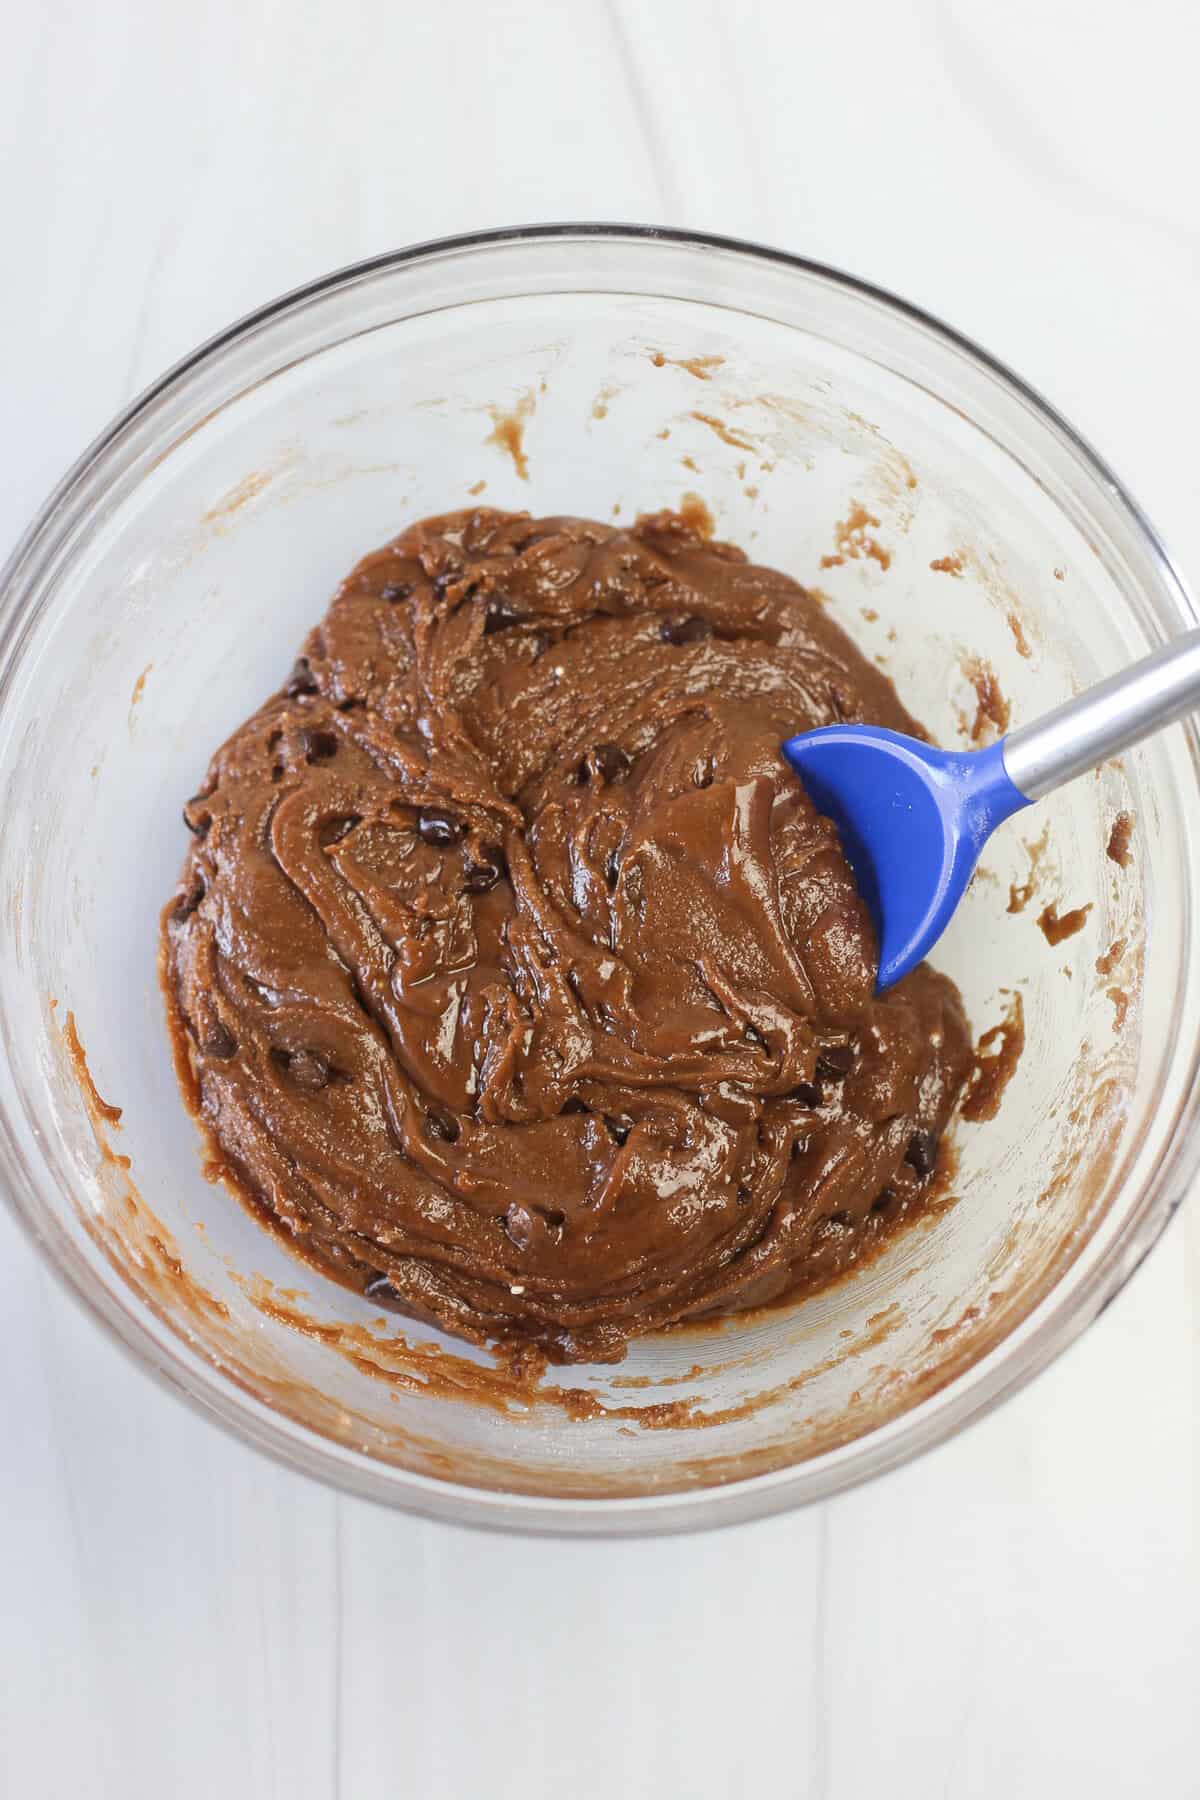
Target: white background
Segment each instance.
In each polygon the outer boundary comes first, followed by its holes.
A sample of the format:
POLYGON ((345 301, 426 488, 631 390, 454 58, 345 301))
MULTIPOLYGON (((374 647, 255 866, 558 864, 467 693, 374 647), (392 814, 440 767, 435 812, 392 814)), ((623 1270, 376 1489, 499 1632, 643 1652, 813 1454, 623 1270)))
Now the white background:
MULTIPOLYGON (((5 1214, 0 1225, 0 1794, 133 1800, 401 1795, 501 1800, 740 1796, 840 1800, 1200 1794, 1200 1380, 1200 1211, 1191 1204, 1120 1299, 1059 1364, 999 1414, 908 1470, 805 1514, 717 1535, 633 1544, 522 1542, 457 1532, 339 1498, 252 1455, 151 1386, 57 1291, 5 1214)), ((921 0, 786 0, 318 0, 45 0, 7 9, 0 62, 1 388, 8 409, 0 530, 6 546, 88 438, 162 368, 245 310, 334 266, 428 236, 528 220, 603 217, 696 226, 772 242, 879 280, 974 335, 1046 391, 1119 467, 1200 583, 1200 136, 1194 126, 1200 26, 1195 0, 921 0)))

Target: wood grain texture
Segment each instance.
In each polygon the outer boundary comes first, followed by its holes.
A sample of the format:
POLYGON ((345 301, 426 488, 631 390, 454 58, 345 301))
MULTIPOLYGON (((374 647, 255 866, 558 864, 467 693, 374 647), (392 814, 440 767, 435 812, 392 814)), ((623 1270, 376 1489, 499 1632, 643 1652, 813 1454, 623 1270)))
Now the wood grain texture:
MULTIPOLYGON (((608 1545, 511 1541, 453 1531, 343 1500, 250 1454, 151 1384, 59 1293, 9 1219, 1 1214, 0 1795, 135 1800, 436 1794, 509 1798, 787 1795, 789 1800, 1199 1793, 1200 1225, 1191 1205, 1128 1289, 1074 1349, 1014 1403, 912 1468, 806 1514, 696 1539, 608 1545)), ((601 216, 684 223, 772 241, 873 277, 952 319, 1040 384, 1114 458, 1194 574, 1200 573, 1200 466, 1192 446, 1200 288, 1191 90, 1200 44, 1196 9, 1152 0, 1133 16, 1073 0, 832 8, 516 0, 486 52, 469 45, 485 2, 217 0, 206 9, 48 0, 9 17, 0 80, 7 265, 0 306, 10 432, 0 536, 8 544, 81 446, 146 380, 242 311, 332 266, 430 235, 528 219, 601 216)))

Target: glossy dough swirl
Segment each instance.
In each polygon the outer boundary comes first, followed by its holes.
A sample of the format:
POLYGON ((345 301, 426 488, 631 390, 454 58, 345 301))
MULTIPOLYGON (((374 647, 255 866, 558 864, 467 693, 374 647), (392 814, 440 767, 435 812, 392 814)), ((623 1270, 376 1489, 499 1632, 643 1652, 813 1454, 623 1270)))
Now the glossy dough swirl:
POLYGON ((925 967, 876 1000, 874 936, 835 836, 781 760, 779 742, 794 730, 854 717, 914 731, 891 686, 799 586, 668 513, 627 528, 477 510, 419 522, 352 571, 283 688, 220 748, 185 815, 194 835, 178 893, 164 914, 164 981, 206 1124, 235 1185, 337 1278, 468 1339, 539 1344, 553 1360, 619 1359, 630 1336, 684 1317, 754 1305, 835 1274, 928 1189, 941 1135, 970 1062, 966 1023, 953 984, 925 967))

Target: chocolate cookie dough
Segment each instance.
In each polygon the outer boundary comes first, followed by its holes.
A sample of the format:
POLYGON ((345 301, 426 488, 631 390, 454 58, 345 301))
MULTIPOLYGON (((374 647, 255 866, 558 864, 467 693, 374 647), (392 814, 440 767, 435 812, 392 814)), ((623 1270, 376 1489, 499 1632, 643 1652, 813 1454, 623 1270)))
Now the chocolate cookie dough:
POLYGON ((200 1111, 231 1181, 319 1266, 378 1301, 470 1340, 539 1345, 553 1361, 619 1360, 630 1337, 679 1319, 754 1306, 835 1275, 930 1188, 943 1130, 971 1062, 967 1028, 954 985, 925 966, 878 999, 874 934, 835 835, 780 757, 781 739, 802 728, 855 718, 915 731, 893 689, 800 586, 667 512, 622 530, 576 518, 534 519, 482 509, 422 521, 357 565, 278 692, 221 747, 184 815, 194 839, 163 923, 164 984, 200 1111))

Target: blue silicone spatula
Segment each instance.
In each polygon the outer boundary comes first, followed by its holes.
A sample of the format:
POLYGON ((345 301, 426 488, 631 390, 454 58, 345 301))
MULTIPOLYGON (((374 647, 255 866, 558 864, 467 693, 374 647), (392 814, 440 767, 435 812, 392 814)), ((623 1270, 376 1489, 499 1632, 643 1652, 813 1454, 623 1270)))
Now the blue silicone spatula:
POLYGON ((921 961, 946 929, 991 832, 1008 817, 1125 748, 1173 722, 1200 703, 1200 632, 1199 628, 981 751, 944 751, 887 729, 855 724, 837 725, 793 736, 781 747, 819 811, 832 819, 876 927, 880 951, 878 990, 892 986, 921 961))

